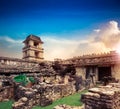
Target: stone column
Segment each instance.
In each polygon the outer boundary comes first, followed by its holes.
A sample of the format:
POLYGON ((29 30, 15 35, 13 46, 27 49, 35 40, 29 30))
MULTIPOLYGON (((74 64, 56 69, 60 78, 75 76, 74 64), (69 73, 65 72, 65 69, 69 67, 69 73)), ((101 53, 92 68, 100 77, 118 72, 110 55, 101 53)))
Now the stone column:
POLYGON ((30 50, 28 51, 27 52, 27 56, 30 56, 35 57, 34 51, 30 50))
POLYGON ((114 66, 111 66, 111 76, 115 78, 115 73, 116 75, 114 68, 114 66))
POLYGON ((83 67, 84 78, 82 79, 86 79, 86 69, 87 68, 83 67))
POLYGON ((43 58, 43 52, 39 52, 39 58, 43 58))
POLYGON ((34 42, 31 40, 29 40, 29 44, 30 46, 34 46, 34 42))
POLYGON ((27 56, 26 52, 23 52, 23 58, 27 56))
POLYGON ((42 44, 40 42, 38 46, 40 48, 42 48, 42 44))
POLYGON ((98 67, 95 67, 95 80, 98 81, 98 67))

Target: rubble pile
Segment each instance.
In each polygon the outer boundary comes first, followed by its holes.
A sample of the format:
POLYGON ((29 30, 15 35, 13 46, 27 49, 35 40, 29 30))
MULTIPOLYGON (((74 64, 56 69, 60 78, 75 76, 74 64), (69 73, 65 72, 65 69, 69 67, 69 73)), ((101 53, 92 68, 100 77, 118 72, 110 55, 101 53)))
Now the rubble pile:
POLYGON ((51 76, 56 74, 55 70, 53 69, 52 64, 51 62, 46 62, 48 61, 40 63, 40 67, 39 65, 40 71, 40 75, 51 76))
MULTIPOLYGON (((26 106, 28 106, 28 101, 27 103, 28 99, 25 97, 20 98, 22 99, 18 99, 20 100, 16 102, 12 105, 13 107, 13 109, 21 109, 25 109, 26 106), (16 108, 16 107, 17 107, 18 108, 16 108)), ((28 108, 30 108, 29 106, 28 108)))
POLYGON ((50 104, 54 101, 65 96, 71 95, 71 94, 75 93, 75 87, 72 83, 68 84, 55 84, 49 85, 51 84, 40 83, 42 84, 35 85, 31 88, 26 88, 17 84, 15 89, 16 89, 14 94, 15 96, 15 100, 18 101, 13 104, 13 109, 30 109, 35 105, 46 106, 50 104), (27 99, 27 103, 21 101, 23 100, 20 100, 24 97, 28 98, 27 99))
POLYGON ((97 88, 95 88, 89 89, 89 92, 85 94, 82 95, 81 99, 85 104, 85 109, 120 109, 120 84, 118 83, 112 83, 106 86, 101 86, 97 88))

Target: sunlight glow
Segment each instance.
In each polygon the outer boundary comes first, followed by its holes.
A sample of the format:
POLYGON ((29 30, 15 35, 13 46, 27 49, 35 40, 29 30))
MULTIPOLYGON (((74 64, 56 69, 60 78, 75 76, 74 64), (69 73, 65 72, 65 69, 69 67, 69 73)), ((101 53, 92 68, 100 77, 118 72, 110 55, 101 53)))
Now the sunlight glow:
POLYGON ((116 52, 120 54, 120 44, 119 44, 116 49, 116 52))

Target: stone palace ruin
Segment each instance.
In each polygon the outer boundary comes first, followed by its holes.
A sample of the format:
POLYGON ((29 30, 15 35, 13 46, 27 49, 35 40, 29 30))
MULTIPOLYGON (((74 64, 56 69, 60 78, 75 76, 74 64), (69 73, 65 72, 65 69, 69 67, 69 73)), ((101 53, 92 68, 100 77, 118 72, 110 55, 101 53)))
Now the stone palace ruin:
MULTIPOLYGON (((32 107, 36 105, 45 106, 50 104, 54 101, 65 96, 67 96, 86 88, 88 89, 95 86, 97 82, 98 83, 104 82, 106 86, 107 82, 108 77, 111 82, 118 82, 115 84, 118 84, 120 79, 120 55, 114 51, 111 51, 108 53, 97 54, 85 55, 64 60, 60 59, 57 59, 53 61, 45 61, 43 56, 44 50, 42 47, 43 41, 38 37, 34 35, 29 35, 23 42, 25 45, 23 49, 23 59, 14 58, 6 57, 0 57, 0 101, 5 101, 10 99, 14 99, 15 101, 12 107, 14 109, 32 109, 32 107), (17 75, 21 75, 24 74, 28 77, 32 77, 35 79, 34 83, 24 86, 23 84, 15 82, 14 79, 17 75)), ((102 89, 91 89, 87 94, 82 96, 82 100, 85 104, 85 109, 119 109, 119 101, 120 97, 114 94, 119 93, 119 88, 118 88, 120 85, 114 85, 112 84, 107 87, 112 88, 114 88, 113 89, 110 94, 111 99, 109 100, 109 96, 108 93, 102 93, 102 91, 108 91, 111 89, 106 89, 107 85, 106 87, 102 87, 102 89), (110 102, 114 101, 114 95, 118 101, 114 102, 114 106, 110 107, 112 105, 109 103, 103 105, 101 100, 106 100, 110 101, 110 102), (98 104, 102 104, 102 106, 107 106, 104 108, 97 108, 101 106, 98 104), (94 103, 99 103, 95 105, 91 104, 94 103), (105 95, 105 99, 103 95, 105 95)))

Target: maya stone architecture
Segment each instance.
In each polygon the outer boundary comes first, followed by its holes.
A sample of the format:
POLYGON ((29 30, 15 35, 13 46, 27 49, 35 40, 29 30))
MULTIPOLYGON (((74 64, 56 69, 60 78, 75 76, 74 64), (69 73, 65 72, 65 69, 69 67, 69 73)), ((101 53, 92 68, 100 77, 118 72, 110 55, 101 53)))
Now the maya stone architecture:
POLYGON ((76 69, 76 73, 77 75, 81 75, 83 77, 81 78, 87 79, 91 78, 91 75, 96 83, 96 81, 99 81, 103 80, 104 77, 112 77, 118 80, 120 80, 120 55, 114 51, 110 51, 109 53, 95 54, 81 56, 65 60, 66 61, 61 61, 61 63, 66 64, 72 64, 74 65, 76 69))
MULTIPOLYGON (((120 55, 114 51, 110 51, 109 53, 96 54, 86 55, 76 57, 64 60, 60 59, 57 59, 53 61, 45 61, 43 55, 43 50, 44 50, 42 46, 43 42, 40 38, 40 37, 33 35, 29 35, 23 42, 25 45, 23 49, 23 59, 4 57, 0 57, 0 101, 3 101, 13 99, 15 100, 14 104, 12 105, 12 109, 32 109, 32 107, 36 105, 45 106, 49 105, 54 101, 61 98, 72 94, 82 90, 82 89, 87 88, 93 87, 96 85, 97 81, 102 81, 104 77, 109 77, 114 78, 114 82, 119 82, 120 78, 120 55), (25 84, 14 82, 14 78, 20 74, 25 74, 29 77, 33 77, 35 80, 33 84, 29 80, 29 84, 23 85, 25 84)), ((120 109, 120 102, 119 104, 120 98, 120 90, 119 92, 120 84, 112 84, 112 85, 111 87, 110 85, 108 90, 105 89, 109 87, 107 86, 101 89, 96 89, 92 90, 92 93, 88 93, 88 94, 83 96, 82 99, 85 104, 85 109, 120 109), (111 102, 115 102, 112 105, 111 102), (111 98, 112 99, 107 99, 107 98, 111 98), (111 90, 112 92, 109 91, 111 90), (97 92, 97 97, 96 95, 97 92)), ((81 108, 74 108, 76 109, 80 109, 81 108)), ((70 109, 75 109, 73 108, 69 108, 70 109)), ((56 108, 54 109, 58 109, 60 108, 56 108)), ((64 109, 68 109, 68 108, 64 108, 64 109)))
POLYGON ((44 57, 43 59, 43 50, 42 45, 43 43, 41 39, 39 39, 41 38, 34 35, 30 35, 22 42, 26 45, 25 46, 23 49, 23 59, 27 60, 42 61, 43 61, 44 57))
MULTIPOLYGON (((68 65, 72 65, 74 66, 76 71, 76 75, 82 76, 83 79, 89 79, 93 74, 94 81, 100 81, 106 76, 110 76, 114 77, 114 78, 119 80, 120 78, 120 55, 114 51, 110 51, 109 53, 96 54, 86 55, 76 57, 64 60, 58 59, 57 60, 60 64, 65 66, 68 65)), ((23 42, 25 45, 23 49, 23 59, 19 59, 6 57, 0 57, 0 65, 1 63, 0 69, 0 73, 4 74, 4 72, 9 74, 12 73, 17 72, 15 73, 26 72, 31 72, 36 71, 34 72, 39 72, 39 63, 44 62, 45 62, 43 54, 44 53, 42 45, 43 45, 43 41, 40 38, 40 37, 33 35, 29 35, 23 42), (31 69, 32 67, 32 71, 31 69), (33 67, 34 66, 36 67, 33 67)))

